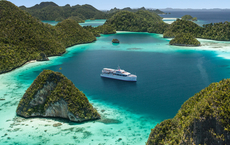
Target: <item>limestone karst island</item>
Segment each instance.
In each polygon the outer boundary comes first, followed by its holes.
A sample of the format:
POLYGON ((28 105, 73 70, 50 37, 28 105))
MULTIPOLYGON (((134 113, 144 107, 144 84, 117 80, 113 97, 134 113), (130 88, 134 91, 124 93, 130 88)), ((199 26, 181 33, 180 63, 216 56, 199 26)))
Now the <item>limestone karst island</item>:
POLYGON ((196 0, 192 3, 188 2, 186 6, 179 2, 167 2, 163 1, 155 2, 147 0, 134 2, 129 0, 121 3, 114 1, 58 1, 49 2, 39 1, 32 1, 0 0, 0 137, 0 145, 21 144, 37 144, 48 145, 53 144, 106 145, 204 145, 230 145, 230 82, 229 78, 230 70, 230 18, 229 1, 224 4, 214 1, 208 5, 204 5, 196 0), (200 3, 194 7, 193 3, 200 3), (129 78, 136 78, 131 82, 129 78))

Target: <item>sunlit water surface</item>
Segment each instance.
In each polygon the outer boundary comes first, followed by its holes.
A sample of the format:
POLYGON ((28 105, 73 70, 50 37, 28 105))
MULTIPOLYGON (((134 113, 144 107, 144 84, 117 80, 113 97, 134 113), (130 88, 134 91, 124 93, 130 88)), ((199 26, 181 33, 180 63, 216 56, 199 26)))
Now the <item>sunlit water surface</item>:
POLYGON ((211 83, 219 81, 224 78, 228 78, 230 71, 230 62, 228 57, 230 53, 230 42, 225 42, 200 39, 202 47, 180 47, 167 45, 171 39, 163 39, 162 35, 145 33, 125 32, 118 32, 117 34, 103 35, 94 43, 78 45, 67 49, 67 53, 62 56, 55 57, 51 57, 50 61, 42 62, 30 63, 9 73, 0 75, 0 98, 6 100, 0 100, 0 144, 7 144, 92 144, 129 144, 136 145, 145 144, 152 127, 163 120, 174 117, 181 105, 190 97, 211 83), (75 86, 85 93, 89 100, 102 116, 101 120, 82 123, 74 123, 67 120, 59 119, 34 118, 28 119, 17 117, 15 112, 19 102, 26 90, 43 69, 49 69, 61 72, 75 84, 75 86), (121 68, 138 75, 137 82, 125 82, 116 80, 101 78, 100 76, 101 70, 105 67, 112 68, 116 68, 119 64, 121 68), (111 42, 114 37, 120 40, 120 44, 112 44, 111 42), (61 122, 62 125, 58 127, 53 127, 53 124, 61 122))

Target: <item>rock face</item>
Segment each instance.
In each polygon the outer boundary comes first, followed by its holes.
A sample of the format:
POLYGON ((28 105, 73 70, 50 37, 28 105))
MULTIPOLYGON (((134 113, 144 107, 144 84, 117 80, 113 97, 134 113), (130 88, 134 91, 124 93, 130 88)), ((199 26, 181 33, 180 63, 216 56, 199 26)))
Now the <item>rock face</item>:
POLYGON ((97 112, 89 102, 85 95, 75 87, 73 83, 65 77, 65 76, 58 72, 54 72, 50 70, 44 70, 34 81, 30 87, 29 87, 24 95, 21 100, 16 111, 17 115, 25 117, 57 117, 64 118, 68 119, 72 121, 79 122, 90 120, 99 119, 100 115, 97 112))
POLYGON ((223 80, 218 83, 213 83, 206 88, 202 90, 196 94, 184 103, 181 108, 173 119, 169 119, 164 121, 159 124, 152 130, 148 140, 147 145, 158 145, 169 144, 192 145, 190 144, 198 145, 200 144, 215 145, 219 144, 228 145, 230 144, 230 91, 230 79, 226 79, 228 80, 223 80))
POLYGON ((113 38, 112 43, 119 43, 119 40, 118 39, 114 39, 113 38))

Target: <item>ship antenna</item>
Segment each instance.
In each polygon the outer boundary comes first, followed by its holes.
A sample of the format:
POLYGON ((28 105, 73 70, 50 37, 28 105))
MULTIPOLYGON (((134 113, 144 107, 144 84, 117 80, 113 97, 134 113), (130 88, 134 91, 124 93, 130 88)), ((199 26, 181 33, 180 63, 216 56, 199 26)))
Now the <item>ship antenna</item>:
POLYGON ((120 66, 118 64, 118 70, 120 70, 120 66))

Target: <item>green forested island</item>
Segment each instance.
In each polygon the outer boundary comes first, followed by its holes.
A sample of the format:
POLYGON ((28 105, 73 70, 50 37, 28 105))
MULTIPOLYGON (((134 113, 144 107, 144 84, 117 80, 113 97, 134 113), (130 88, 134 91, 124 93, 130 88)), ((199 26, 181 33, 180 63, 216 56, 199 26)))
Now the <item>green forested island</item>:
POLYGON ((129 7, 123 8, 124 9, 119 9, 115 7, 115 8, 112 9, 106 12, 108 14, 115 13, 121 11, 125 11, 136 12, 140 10, 144 10, 145 11, 146 10, 150 12, 153 12, 159 14, 166 14, 164 12, 158 9, 155 10, 151 9, 147 9, 144 7, 139 8, 135 9, 133 9, 129 7))
POLYGON ((158 15, 156 13, 152 13, 148 11, 147 11, 140 10, 136 12, 122 11, 121 11, 113 15, 111 18, 107 19, 107 20, 104 25, 108 25, 117 30, 118 31, 126 31, 143 32, 147 32, 148 28, 152 27, 155 25, 153 24, 163 23, 162 18, 158 15))
POLYGON ((193 21, 197 21, 197 17, 193 17, 190 15, 185 15, 180 18, 183 20, 188 20, 193 21))
POLYGON ((67 5, 60 7, 62 6, 59 6, 53 2, 41 2, 41 3, 29 8, 27 8, 24 6, 19 7, 23 10, 27 11, 29 13, 33 16, 41 20, 54 20, 59 21, 65 19, 67 19, 73 17, 78 17, 77 19, 81 20, 81 21, 92 18, 99 19, 104 19, 106 18, 106 14, 103 12, 98 10, 92 6, 90 5, 84 4, 86 5, 76 5, 71 7, 71 6, 67 4, 67 5))
POLYGON ((228 144, 230 141, 229 135, 230 131, 230 110, 229 106, 230 102, 229 95, 230 97, 230 79, 225 79, 217 83, 213 83, 190 98, 181 106, 181 108, 173 119, 169 119, 164 121, 159 124, 152 130, 148 140, 147 145, 163 145, 168 144, 172 145, 185 144, 208 144, 206 145, 215 144, 228 144))
POLYGON ((206 24, 202 27, 191 21, 177 19, 177 20, 170 25, 164 30, 163 37, 168 38, 166 37, 172 38, 176 36, 177 34, 186 33, 190 33, 193 35, 198 38, 210 39, 215 40, 225 41, 229 41, 230 39, 230 30, 229 32, 230 26, 230 22, 226 22, 222 23, 223 22, 211 24, 206 24))
POLYGON ((200 42, 190 33, 183 33, 176 35, 175 38, 172 39, 169 43, 170 45, 185 46, 200 46, 200 42))
POLYGON ((26 91, 19 103, 16 111, 18 115, 28 118, 29 117, 57 117, 64 118, 68 119, 72 121, 79 122, 90 120, 98 119, 101 117, 98 113, 89 102, 86 96, 82 92, 77 89, 73 83, 62 74, 58 72, 56 72, 49 70, 43 70, 37 77, 31 85, 26 91))
POLYGON ((92 19, 90 20, 97 19, 106 19, 110 18, 115 14, 118 12, 122 11, 126 10, 124 11, 136 12, 140 10, 148 11, 152 13, 160 14, 164 14, 164 12, 163 12, 158 9, 155 10, 151 9, 145 9, 144 7, 136 9, 132 9, 128 7, 123 9, 119 9, 115 8, 105 12, 98 10, 92 6, 87 4, 83 5, 79 5, 71 6, 68 4, 64 6, 58 6, 56 3, 52 2, 41 2, 41 3, 29 8, 27 8, 24 6, 20 6, 21 9, 26 11, 32 15, 32 16, 36 17, 41 20, 53 20, 60 21, 73 17, 77 17, 78 22, 82 22, 87 19, 92 19))
POLYGON ((31 60, 40 60, 41 53, 43 53, 47 56, 60 55, 66 52, 65 48, 72 45, 76 44, 85 43, 91 42, 96 40, 92 33, 82 28, 76 21, 70 20, 63 21, 56 26, 55 27, 48 24, 43 23, 26 12, 20 9, 16 6, 10 2, 6 1, 0 1, 0 12, 1 10, 0 25, 1 29, 0 30, 0 73, 8 72, 22 65, 31 60))

